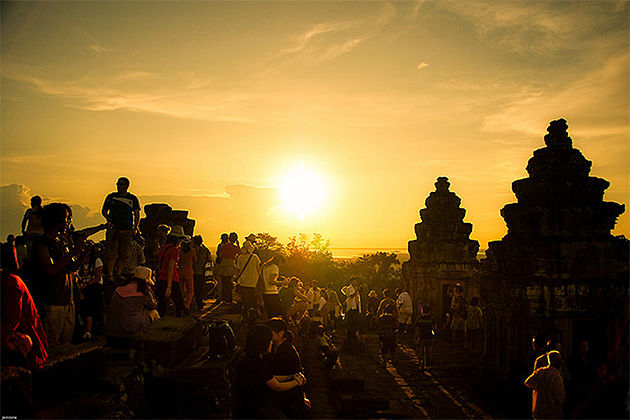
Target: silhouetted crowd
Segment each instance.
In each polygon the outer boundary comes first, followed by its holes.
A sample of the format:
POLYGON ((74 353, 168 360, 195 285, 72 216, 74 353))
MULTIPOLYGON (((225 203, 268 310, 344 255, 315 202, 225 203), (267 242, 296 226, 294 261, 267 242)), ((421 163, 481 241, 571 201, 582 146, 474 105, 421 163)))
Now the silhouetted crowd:
MULTIPOLYGON (((129 179, 122 177, 116 182, 117 190, 106 197, 101 211, 107 223, 81 230, 73 228, 71 207, 63 203, 42 204, 42 198, 34 196, 22 222, 20 236, 9 235, 1 248, 2 286, 2 364, 37 368, 45 364, 51 347, 93 339, 97 335, 105 335, 111 344, 123 343, 165 315, 185 316, 202 311, 207 297, 214 297, 229 310, 240 313, 248 330, 243 356, 237 365, 235 418, 306 418, 311 404, 303 392, 306 380, 294 338, 298 333, 316 335, 324 362, 330 368, 336 367, 338 352, 331 338, 340 327, 345 327, 345 346, 362 346, 366 332, 377 333, 382 344, 381 353, 383 363, 393 362, 400 337, 414 344, 422 370, 431 367, 433 342, 438 335, 478 356, 485 354, 485 318, 477 296, 467 300, 460 284, 451 286, 445 319, 436 320, 429 305, 413 301, 407 290, 368 290, 358 278, 352 278, 339 290, 332 283, 320 288, 317 281, 282 276, 280 270, 285 258, 280 254, 256 249, 257 235, 249 234, 241 245, 235 232, 222 234, 213 259, 201 236, 188 236, 181 225, 160 224, 148 242, 139 233, 140 204, 136 196, 129 192, 129 179), (106 240, 95 244, 88 237, 106 229, 106 240)), ((585 340, 565 364, 558 342, 537 336, 534 341, 535 360, 525 386, 533 389, 532 410, 534 418, 599 417, 620 397, 618 384, 606 363, 594 363, 585 340)))

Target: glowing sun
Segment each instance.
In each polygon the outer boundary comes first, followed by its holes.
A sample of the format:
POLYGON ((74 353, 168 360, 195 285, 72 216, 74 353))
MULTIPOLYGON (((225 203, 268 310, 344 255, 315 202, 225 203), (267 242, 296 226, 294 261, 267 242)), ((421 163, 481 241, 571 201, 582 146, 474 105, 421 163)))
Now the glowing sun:
POLYGON ((279 188, 280 192, 280 199, 285 208, 289 211, 304 219, 306 215, 310 214, 319 209, 325 200, 326 190, 325 184, 321 176, 305 168, 302 162, 299 166, 288 172, 281 181, 279 188))

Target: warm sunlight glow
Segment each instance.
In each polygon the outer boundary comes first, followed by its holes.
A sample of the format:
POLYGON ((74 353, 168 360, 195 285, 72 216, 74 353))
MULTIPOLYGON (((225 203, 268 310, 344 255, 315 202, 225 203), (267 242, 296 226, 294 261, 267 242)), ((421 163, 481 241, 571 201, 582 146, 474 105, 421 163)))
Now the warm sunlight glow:
POLYGON ((320 208, 324 202, 326 190, 323 180, 319 175, 306 169, 301 162, 298 167, 293 169, 286 174, 280 184, 280 199, 286 209, 297 215, 303 220, 305 216, 312 213, 320 208))

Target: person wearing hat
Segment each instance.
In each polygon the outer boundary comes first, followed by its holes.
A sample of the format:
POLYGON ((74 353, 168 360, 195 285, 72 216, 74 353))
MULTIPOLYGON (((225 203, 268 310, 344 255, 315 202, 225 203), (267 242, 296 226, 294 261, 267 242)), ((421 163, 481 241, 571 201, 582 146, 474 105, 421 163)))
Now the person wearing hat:
POLYGON ((156 310, 157 304, 150 290, 149 285, 151 281, 152 270, 149 267, 139 266, 134 269, 132 277, 127 280, 126 284, 117 288, 114 292, 107 316, 106 333, 107 337, 124 338, 129 338, 148 327, 153 321, 160 318, 156 310))
POLYGON ((187 312, 184 305, 177 267, 179 260, 180 242, 187 236, 184 232, 182 226, 177 225, 172 228, 171 233, 167 236, 165 244, 160 249, 158 255, 158 265, 159 269, 157 278, 158 310, 160 316, 164 316, 166 312, 168 301, 171 297, 175 305, 176 315, 179 317, 183 311, 187 312))
POLYGON ((222 241, 217 250, 217 263, 215 266, 215 274, 218 278, 221 285, 221 300, 231 305, 233 298, 233 280, 237 272, 236 264, 237 256, 241 254, 241 250, 238 244, 238 237, 236 233, 232 232, 228 237, 226 242, 223 242, 223 235, 221 236, 222 241))

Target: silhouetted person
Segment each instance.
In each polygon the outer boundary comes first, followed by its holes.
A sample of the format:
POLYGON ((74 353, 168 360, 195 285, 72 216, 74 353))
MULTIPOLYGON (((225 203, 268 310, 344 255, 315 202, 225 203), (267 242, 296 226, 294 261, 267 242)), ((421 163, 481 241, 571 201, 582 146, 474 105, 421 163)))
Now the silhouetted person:
POLYGON ((41 236, 44 234, 42 223, 42 214, 43 210, 41 197, 36 195, 30 199, 31 208, 27 209, 22 220, 21 229, 23 235, 30 239, 34 237, 41 236))
POLYGON ((193 266, 195 298, 196 303, 199 310, 203 309, 204 305, 204 300, 206 297, 207 293, 205 289, 205 281, 206 265, 212 262, 212 258, 210 250, 204 245, 202 236, 198 235, 193 237, 193 248, 195 252, 196 258, 193 266))
POLYGON ((2 348, 0 352, 2 359, 2 366, 15 365, 33 368, 42 366, 47 359, 47 350, 48 344, 44 328, 32 297, 24 282, 17 276, 7 271, 4 267, 11 267, 11 263, 4 259, 0 262, 2 264, 1 275, 1 332, 2 348))
POLYGON ((140 206, 137 197, 128 191, 130 183, 129 179, 125 177, 120 177, 116 183, 117 191, 109 194, 105 200, 102 209, 102 213, 108 223, 108 228, 106 234, 105 260, 106 266, 106 275, 107 279, 111 279, 116 273, 116 278, 120 277, 125 264, 130 257, 130 242, 133 236, 137 231, 140 218, 140 206))
POLYGON ((559 419, 563 418, 563 412, 562 405, 565 401, 565 391, 564 382, 559 370, 558 370, 562 364, 562 359, 560 353, 554 350, 547 353, 548 361, 548 366, 540 368, 533 372, 525 381, 526 386, 533 389, 532 400, 532 414, 534 419, 559 419))
POLYGON ((219 278, 221 286, 221 301, 231 304, 233 300, 233 281, 234 277, 237 273, 236 264, 236 260, 241 251, 237 244, 238 241, 236 233, 233 233, 228 236, 221 235, 222 242, 219 245, 217 249, 217 263, 214 272, 219 278))
POLYGON ((17 255, 17 250, 15 244, 15 237, 12 233, 7 236, 7 241, 1 245, 1 256, 2 260, 6 262, 5 268, 4 269, 11 274, 18 274, 19 267, 17 255))
POLYGON ((44 235, 36 239, 33 245, 33 287, 35 301, 43 313, 45 329, 50 346, 71 342, 75 321, 75 308, 73 294, 73 279, 72 274, 83 264, 89 250, 84 248, 85 244, 79 241, 73 244, 66 244, 61 241, 71 224, 71 214, 68 206, 61 203, 51 203, 44 207, 42 222, 44 230, 44 235))
POLYGON ((421 367, 422 370, 426 369, 430 363, 432 354, 432 348, 436 332, 436 323, 431 313, 431 307, 428 305, 423 305, 421 309, 421 316, 416 320, 415 329, 417 354, 420 361, 421 367))
POLYGON ((159 268, 157 285, 158 311, 160 316, 164 316, 168 306, 168 300, 171 299, 175 305, 176 312, 176 316, 180 317, 182 312, 186 312, 182 295, 182 289, 177 268, 179 260, 179 247, 182 239, 188 236, 184 232, 182 226, 175 225, 167 237, 166 242, 161 248, 158 255, 159 268))
POLYGON ((386 304, 383 310, 383 314, 378 319, 377 323, 379 338, 382 343, 381 355, 384 363, 389 359, 393 363, 396 344, 396 338, 397 322, 393 315, 394 310, 394 306, 390 304, 386 304))

